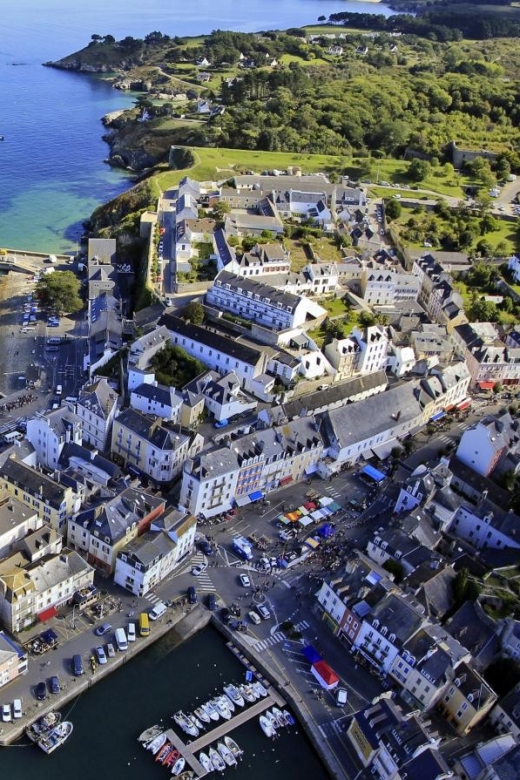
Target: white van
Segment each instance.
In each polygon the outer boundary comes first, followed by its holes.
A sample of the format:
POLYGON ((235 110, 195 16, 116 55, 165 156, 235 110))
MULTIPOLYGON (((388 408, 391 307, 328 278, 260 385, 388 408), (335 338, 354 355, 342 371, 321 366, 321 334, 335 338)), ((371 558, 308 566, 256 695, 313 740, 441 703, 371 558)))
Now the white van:
POLYGON ((115 631, 115 639, 117 647, 120 652, 125 652, 128 648, 127 637, 124 628, 117 628, 115 631))
POLYGON ((57 384, 56 389, 56 395, 61 395, 63 390, 63 389, 61 384, 57 384))
POLYGON ((336 691, 336 702, 337 706, 342 707, 347 703, 348 693, 347 695, 347 690, 343 688, 337 688, 336 691))
POLYGON ((150 612, 149 616, 151 620, 155 621, 162 617, 167 611, 167 606, 162 602, 158 602, 150 612))
POLYGON ((248 617, 253 624, 258 625, 262 622, 260 617, 257 613, 253 611, 249 611, 248 613, 248 617))
POLYGON ((19 699, 14 699, 13 704, 13 715, 14 719, 21 719, 23 715, 22 706, 22 700, 18 698, 19 699))

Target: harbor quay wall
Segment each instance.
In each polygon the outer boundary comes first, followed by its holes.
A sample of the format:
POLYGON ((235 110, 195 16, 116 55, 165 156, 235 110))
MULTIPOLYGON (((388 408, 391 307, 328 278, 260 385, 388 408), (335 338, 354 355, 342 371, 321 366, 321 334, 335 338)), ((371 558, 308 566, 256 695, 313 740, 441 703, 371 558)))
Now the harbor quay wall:
POLYGON ((91 671, 90 666, 85 663, 85 675, 69 679, 59 694, 53 695, 52 701, 46 701, 47 706, 41 706, 40 702, 33 701, 25 710, 23 718, 3 725, 3 732, 0 736, 0 747, 5 747, 20 738, 28 726, 50 711, 59 709, 104 679, 161 638, 167 637, 169 648, 173 649, 207 626, 211 619, 211 614, 199 603, 186 614, 177 616, 170 611, 168 617, 151 624, 152 628, 149 637, 138 637, 134 643, 129 643, 128 650, 123 653, 117 652, 114 658, 108 660, 107 665, 96 665, 95 671, 91 671))
POLYGON ((312 717, 312 714, 299 694, 292 686, 269 662, 269 653, 265 652, 261 655, 254 650, 242 637, 240 633, 231 630, 213 615, 212 623, 226 639, 233 643, 257 670, 261 672, 271 684, 283 692, 283 696, 298 718, 300 724, 322 761, 333 780, 346 780, 347 776, 345 770, 334 754, 329 748, 312 717))

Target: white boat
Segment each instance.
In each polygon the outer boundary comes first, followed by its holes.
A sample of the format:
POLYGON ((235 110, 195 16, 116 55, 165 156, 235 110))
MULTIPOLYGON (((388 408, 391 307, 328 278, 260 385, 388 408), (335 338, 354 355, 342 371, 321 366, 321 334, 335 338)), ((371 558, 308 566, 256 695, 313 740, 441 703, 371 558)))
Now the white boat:
POLYGON ((183 711, 179 711, 172 716, 176 724, 186 733, 191 736, 196 737, 199 735, 199 730, 191 718, 189 718, 183 711))
POLYGON ((200 752, 198 758, 199 762, 207 773, 214 771, 213 765, 207 754, 203 752, 200 752))
POLYGON ((274 714, 270 711, 268 709, 265 713, 265 716, 268 720, 275 731, 277 731, 276 730, 278 726, 278 720, 274 714))
POLYGON ((165 732, 163 732, 153 739, 152 741, 145 745, 145 748, 150 751, 155 755, 163 746, 167 740, 167 736, 165 732))
POLYGON ((157 724, 142 732, 138 738, 138 741, 145 744, 151 742, 154 738, 158 736, 163 732, 163 728, 157 724))
POLYGON ((244 752, 238 745, 235 740, 228 735, 224 736, 224 743, 228 749, 232 752, 234 756, 238 759, 242 757, 244 752))
POLYGON ((268 695, 268 691, 263 684, 259 681, 255 681, 255 682, 251 684, 251 686, 256 694, 257 694, 257 698, 264 698, 268 695))
POLYGON ((267 737, 272 738, 276 737, 276 731, 267 717, 262 714, 259 718, 259 723, 262 730, 267 737))
POLYGON ((223 690, 227 697, 237 706, 242 707, 245 705, 245 701, 243 697, 236 686, 232 684, 229 684, 224 686, 223 690))
POLYGON ((217 742, 217 749, 219 753, 225 762, 227 766, 236 766, 236 759, 234 755, 230 749, 222 742, 217 742))
POLYGON ((224 719, 229 720, 232 715, 227 698, 222 696, 215 698, 212 702, 216 708, 218 712, 224 719))
POLYGON ((26 730, 26 734, 31 741, 36 742, 43 736, 50 732, 50 730, 59 724, 61 720, 61 713, 53 711, 51 711, 29 726, 26 730))
POLYGON ((202 707, 199 707, 194 710, 194 715, 196 718, 204 723, 210 723, 210 717, 202 707))
POLYGON ((256 700, 256 696, 252 689, 249 685, 242 684, 237 688, 243 697, 247 702, 252 703, 256 700))
POLYGON ((73 724, 69 721, 65 721, 52 728, 50 732, 39 739, 37 744, 46 754, 51 754, 65 742, 73 732, 73 724))
POLYGON ((276 719, 279 727, 285 727, 287 724, 284 716, 282 712, 279 708, 276 707, 272 707, 271 711, 276 719))
POLYGON ((175 763, 172 768, 171 774, 174 776, 178 776, 181 773, 185 766, 186 762, 185 758, 181 756, 175 763))
POLYGON ((231 712, 234 712, 236 708, 234 703, 230 697, 225 694, 223 694, 220 698, 225 700, 231 712))
POLYGON ((220 717, 219 713, 212 702, 209 701, 201 705, 201 709, 203 709, 210 718, 212 720, 217 721, 220 717))
POLYGON ((217 751, 212 747, 210 747, 208 753, 210 759, 213 767, 216 771, 222 772, 225 770, 226 766, 225 762, 217 751))

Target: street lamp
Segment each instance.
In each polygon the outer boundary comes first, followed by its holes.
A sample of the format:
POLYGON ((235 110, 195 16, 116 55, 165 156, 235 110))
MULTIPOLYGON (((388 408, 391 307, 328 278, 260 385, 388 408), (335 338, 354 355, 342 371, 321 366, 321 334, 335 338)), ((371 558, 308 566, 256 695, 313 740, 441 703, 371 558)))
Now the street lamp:
POLYGON ((78 605, 76 604, 73 605, 72 626, 72 629, 75 630, 76 628, 75 612, 78 605))

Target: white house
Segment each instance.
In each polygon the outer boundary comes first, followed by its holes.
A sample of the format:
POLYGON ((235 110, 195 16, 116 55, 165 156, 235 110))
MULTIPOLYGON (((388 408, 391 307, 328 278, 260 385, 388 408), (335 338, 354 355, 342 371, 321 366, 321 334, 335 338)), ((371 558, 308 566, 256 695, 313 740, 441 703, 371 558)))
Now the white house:
POLYGON ((482 476, 489 476, 504 456, 511 453, 517 453, 520 449, 520 428, 517 420, 513 420, 509 413, 505 412, 499 416, 489 415, 465 430, 462 435, 456 453, 457 458, 463 463, 482 476))
POLYGON ((76 405, 76 413, 81 422, 83 443, 88 444, 102 452, 106 449, 108 443, 113 421, 118 409, 119 399, 118 393, 108 384, 107 379, 103 377, 82 389, 76 405))
POLYGON ((82 423, 78 416, 66 409, 59 409, 43 415, 39 414, 27 421, 27 430, 26 437, 35 449, 38 465, 52 470, 57 468, 61 453, 65 445, 72 442, 80 444, 82 440, 82 423))
POLYGON ((130 406, 134 409, 143 413, 155 416, 177 424, 180 421, 181 409, 183 401, 182 396, 176 392, 175 388, 159 385, 156 380, 151 383, 143 383, 132 389, 130 399, 130 406))

